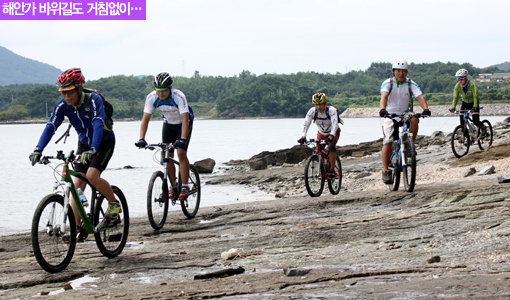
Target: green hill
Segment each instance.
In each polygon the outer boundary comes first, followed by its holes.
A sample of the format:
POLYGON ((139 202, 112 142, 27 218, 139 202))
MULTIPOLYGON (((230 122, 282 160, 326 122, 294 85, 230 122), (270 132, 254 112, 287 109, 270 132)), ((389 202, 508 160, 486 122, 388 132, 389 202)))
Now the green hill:
POLYGON ((4 47, 0 46, 0 86, 3 86, 13 84, 51 84, 55 83, 56 79, 61 72, 62 71, 50 65, 27 58, 18 55, 4 47))
POLYGON ((493 67, 499 68, 498 69, 506 72, 510 72, 510 62, 506 62, 499 64, 492 66, 493 67))

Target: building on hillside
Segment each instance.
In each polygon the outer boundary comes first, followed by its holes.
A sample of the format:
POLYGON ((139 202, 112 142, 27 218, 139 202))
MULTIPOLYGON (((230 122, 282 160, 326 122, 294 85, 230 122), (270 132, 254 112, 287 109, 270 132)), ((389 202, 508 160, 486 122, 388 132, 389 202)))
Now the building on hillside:
POLYGON ((491 77, 492 80, 501 81, 510 81, 510 73, 493 73, 491 77))

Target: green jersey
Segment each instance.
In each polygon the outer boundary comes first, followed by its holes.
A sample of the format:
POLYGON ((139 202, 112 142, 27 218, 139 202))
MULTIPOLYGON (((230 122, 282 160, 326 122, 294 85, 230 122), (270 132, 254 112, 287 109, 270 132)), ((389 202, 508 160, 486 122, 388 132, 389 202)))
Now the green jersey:
POLYGON ((473 107, 479 107, 479 91, 476 85, 470 79, 467 84, 467 92, 465 92, 460 84, 461 83, 457 83, 454 88, 453 95, 452 108, 455 108, 458 100, 459 96, 460 95, 463 102, 468 103, 473 103, 473 107))

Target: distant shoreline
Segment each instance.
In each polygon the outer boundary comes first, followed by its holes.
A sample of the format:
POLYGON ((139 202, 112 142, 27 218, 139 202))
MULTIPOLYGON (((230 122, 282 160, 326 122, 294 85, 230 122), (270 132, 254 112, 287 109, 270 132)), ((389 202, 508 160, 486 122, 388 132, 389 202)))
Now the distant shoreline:
MULTIPOLYGON (((379 107, 354 107, 352 108, 347 108, 341 115, 342 118, 375 118, 379 117, 379 107)), ((481 116, 510 116, 510 103, 489 103, 482 105, 481 116)), ((432 105, 428 108, 432 111, 432 117, 450 117, 455 115, 449 112, 450 105, 432 105)), ((212 117, 208 118, 197 118, 197 120, 233 120, 256 119, 276 119, 299 118, 301 117, 251 117, 225 118, 212 117)), ((34 124, 43 124, 47 122, 47 119, 38 119, 36 120, 26 120, 4 121, 0 121, 0 125, 34 124)), ((141 121, 138 119, 131 119, 128 118, 124 119, 113 119, 116 122, 141 121)), ((415 105, 415 111, 421 112, 421 107, 415 105)), ((461 107, 457 104, 457 108, 461 107)))

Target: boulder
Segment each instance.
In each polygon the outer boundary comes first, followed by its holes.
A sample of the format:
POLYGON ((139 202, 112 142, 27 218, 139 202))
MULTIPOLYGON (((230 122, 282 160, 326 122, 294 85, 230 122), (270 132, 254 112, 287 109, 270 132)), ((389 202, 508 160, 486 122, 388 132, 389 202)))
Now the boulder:
POLYGON ((248 162, 249 165, 251 170, 260 170, 267 169, 267 161, 263 158, 259 158, 257 159, 250 159, 248 162))
POLYGON ((477 174, 480 175, 487 175, 494 174, 495 172, 495 167, 492 165, 488 166, 487 166, 480 170, 477 174))
POLYGON ((197 161, 193 164, 196 168, 199 173, 212 173, 215 165, 215 160, 214 160, 210 158, 208 158, 201 160, 197 161))
POLYGON ((502 175, 498 177, 498 183, 510 183, 510 174, 504 174, 506 175, 502 175))

